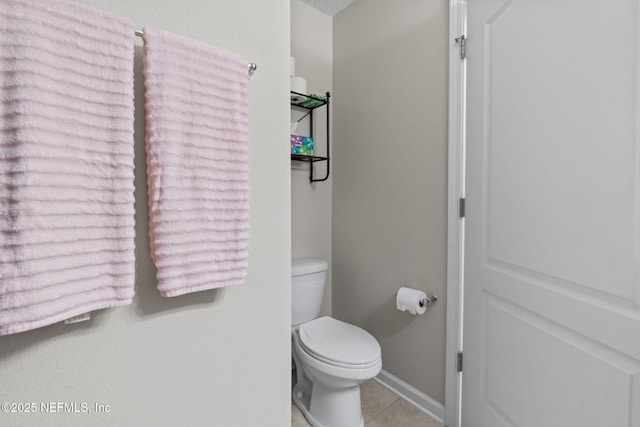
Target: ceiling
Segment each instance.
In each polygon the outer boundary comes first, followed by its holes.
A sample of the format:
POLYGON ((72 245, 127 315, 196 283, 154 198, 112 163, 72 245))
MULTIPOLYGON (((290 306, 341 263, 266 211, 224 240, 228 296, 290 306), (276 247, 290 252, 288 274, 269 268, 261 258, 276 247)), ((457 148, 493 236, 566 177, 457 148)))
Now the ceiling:
POLYGON ((330 16, 334 16, 353 2, 355 0, 302 0, 303 2, 320 11, 330 16))

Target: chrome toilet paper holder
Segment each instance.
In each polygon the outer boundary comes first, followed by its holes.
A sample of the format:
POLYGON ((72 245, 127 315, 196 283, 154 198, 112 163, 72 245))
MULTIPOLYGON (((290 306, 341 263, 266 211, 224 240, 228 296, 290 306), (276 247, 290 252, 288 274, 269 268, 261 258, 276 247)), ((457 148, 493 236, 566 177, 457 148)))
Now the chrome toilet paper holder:
POLYGON ((419 302, 420 307, 422 307, 427 306, 428 307, 435 304, 438 300, 438 297, 434 294, 430 295, 427 295, 426 298, 421 298, 419 302))

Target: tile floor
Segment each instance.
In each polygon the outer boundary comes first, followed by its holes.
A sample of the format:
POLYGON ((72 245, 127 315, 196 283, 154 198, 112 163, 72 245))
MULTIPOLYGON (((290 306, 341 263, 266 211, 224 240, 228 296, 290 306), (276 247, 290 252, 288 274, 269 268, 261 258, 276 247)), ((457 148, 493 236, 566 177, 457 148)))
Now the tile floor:
MULTIPOLYGON (((411 404, 407 402, 373 379, 361 385, 361 395, 363 415, 366 427, 442 427, 442 424, 428 416, 411 404)), ((292 427, 310 427, 296 406, 292 404, 291 414, 292 420, 292 427)))

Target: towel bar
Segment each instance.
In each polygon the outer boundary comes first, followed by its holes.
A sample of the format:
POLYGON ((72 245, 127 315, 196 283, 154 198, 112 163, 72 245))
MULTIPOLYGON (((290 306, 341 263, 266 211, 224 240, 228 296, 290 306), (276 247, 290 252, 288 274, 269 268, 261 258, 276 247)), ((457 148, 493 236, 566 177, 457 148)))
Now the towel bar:
MULTIPOLYGON (((248 66, 248 73, 249 77, 251 77, 257 69, 257 64, 253 63, 249 63, 248 66)), ((139 37, 143 37, 144 33, 144 31, 142 30, 135 30, 135 35, 139 37)))

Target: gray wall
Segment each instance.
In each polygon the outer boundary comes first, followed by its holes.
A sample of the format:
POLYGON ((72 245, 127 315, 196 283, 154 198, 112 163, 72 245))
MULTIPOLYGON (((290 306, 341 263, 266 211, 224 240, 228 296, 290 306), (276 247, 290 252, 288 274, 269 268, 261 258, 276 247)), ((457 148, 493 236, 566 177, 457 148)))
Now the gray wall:
MULTIPOLYGON (((292 257, 320 257, 330 262, 332 257, 331 229, 332 185, 332 174, 326 182, 309 183, 309 164, 300 162, 291 161, 292 257)), ((328 91, 332 92, 333 47, 332 43, 333 19, 299 0, 291 0, 291 56, 296 57, 296 75, 307 78, 308 92, 323 95, 328 91)), ((326 107, 316 110, 314 118, 314 138, 320 154, 325 155, 324 149, 326 137, 326 107)), ((321 315, 331 315, 331 266, 330 264, 321 315)), ((297 130, 297 134, 308 135, 308 122, 305 118, 297 130)), ((297 121, 305 112, 294 108, 290 118, 297 121)), ((323 177, 326 169, 324 163, 317 163, 317 176, 323 177)))
POLYGON ((334 133, 333 242, 333 317, 367 328, 379 341, 383 352, 383 368, 439 402, 444 403, 445 363, 446 201, 448 56, 447 52, 448 4, 447 0, 361 0, 354 3, 334 18, 334 133), (395 310, 395 292, 402 285, 435 292, 441 300, 424 315, 416 317, 395 310))
POLYGON ((290 422, 290 162, 284 143, 288 137, 289 107, 288 95, 289 19, 289 0, 263 2, 248 0, 223 1, 193 0, 187 2, 148 0, 81 0, 87 4, 132 18, 140 28, 144 25, 154 26, 241 53, 258 64, 258 70, 250 82, 250 140, 251 228, 249 274, 246 284, 224 290, 203 292, 169 299, 160 298, 156 289, 155 271, 149 257, 148 249, 142 113, 143 103, 140 61, 141 41, 136 40, 136 228, 137 296, 130 306, 94 312, 89 322, 68 326, 59 324, 24 333, 0 337, 0 402, 87 402, 92 409, 94 403, 111 405, 109 414, 0 414, 0 425, 23 426, 60 426, 81 425, 104 426, 287 426, 290 422))

